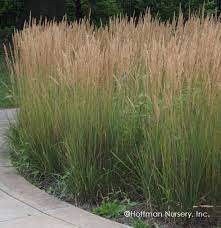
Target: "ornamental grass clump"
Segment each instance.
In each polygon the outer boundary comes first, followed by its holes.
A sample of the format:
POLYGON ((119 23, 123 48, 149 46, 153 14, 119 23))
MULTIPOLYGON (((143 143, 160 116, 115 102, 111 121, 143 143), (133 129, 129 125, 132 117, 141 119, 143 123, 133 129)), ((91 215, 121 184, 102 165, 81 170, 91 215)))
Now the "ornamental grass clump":
POLYGON ((46 22, 42 25, 30 24, 14 35, 12 57, 8 62, 12 73, 17 102, 20 108, 18 119, 12 139, 18 160, 25 156, 28 165, 46 176, 55 173, 61 175, 67 173, 67 189, 80 200, 96 200, 112 191, 120 190, 127 192, 131 198, 145 200, 157 208, 190 209, 195 205, 204 204, 212 205, 218 203, 220 186, 221 110, 220 84, 221 80, 221 24, 214 18, 200 18, 193 16, 184 24, 181 14, 178 21, 164 24, 154 19, 148 14, 137 24, 131 19, 112 19, 106 27, 96 28, 86 22, 68 24, 64 21, 58 24, 46 22))

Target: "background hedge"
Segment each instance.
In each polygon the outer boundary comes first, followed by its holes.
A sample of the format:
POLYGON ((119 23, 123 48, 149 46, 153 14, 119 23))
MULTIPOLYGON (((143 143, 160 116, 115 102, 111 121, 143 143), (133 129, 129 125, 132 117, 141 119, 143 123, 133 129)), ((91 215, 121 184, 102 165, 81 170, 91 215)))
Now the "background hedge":
POLYGON ((69 21, 78 20, 84 17, 89 17, 96 24, 100 24, 101 20, 104 24, 108 19, 111 16, 119 14, 125 14, 129 16, 138 16, 146 11, 149 7, 153 15, 157 16, 162 20, 167 20, 173 18, 174 14, 178 14, 181 7, 185 17, 188 18, 189 10, 193 11, 197 11, 205 5, 205 9, 206 13, 211 13, 220 12, 221 6, 221 0, 157 0, 159 1, 153 0, 37 0, 39 1, 31 0, 0 0, 0 43, 7 39, 15 27, 19 28, 22 27, 24 20, 28 18, 29 10, 34 10, 35 15, 39 14, 39 16, 55 17, 59 15, 58 19, 60 19, 62 14, 66 13, 69 21), (56 4, 59 4, 57 11, 53 9, 56 4))

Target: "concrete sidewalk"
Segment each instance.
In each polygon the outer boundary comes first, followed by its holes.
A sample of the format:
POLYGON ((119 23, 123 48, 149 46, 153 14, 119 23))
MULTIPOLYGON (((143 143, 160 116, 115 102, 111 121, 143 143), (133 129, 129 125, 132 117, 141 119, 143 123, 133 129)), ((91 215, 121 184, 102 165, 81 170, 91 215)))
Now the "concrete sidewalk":
POLYGON ((83 228, 126 228, 127 226, 110 221, 92 214, 55 198, 33 186, 17 173, 10 163, 10 159, 5 142, 4 135, 7 130, 9 124, 9 120, 13 120, 17 110, 0 110, 0 228, 72 228, 76 227, 83 228))

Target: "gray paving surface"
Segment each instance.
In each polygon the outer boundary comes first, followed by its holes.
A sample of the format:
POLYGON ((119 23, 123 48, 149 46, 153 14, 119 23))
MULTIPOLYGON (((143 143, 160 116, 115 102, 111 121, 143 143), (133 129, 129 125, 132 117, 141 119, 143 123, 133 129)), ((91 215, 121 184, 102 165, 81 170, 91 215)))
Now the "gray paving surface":
POLYGON ((127 226, 110 221, 92 214, 67 203, 61 201, 53 197, 33 186, 17 173, 11 164, 9 155, 5 141, 5 134, 10 122, 16 119, 16 110, 0 110, 0 228, 78 228, 123 228, 127 226))

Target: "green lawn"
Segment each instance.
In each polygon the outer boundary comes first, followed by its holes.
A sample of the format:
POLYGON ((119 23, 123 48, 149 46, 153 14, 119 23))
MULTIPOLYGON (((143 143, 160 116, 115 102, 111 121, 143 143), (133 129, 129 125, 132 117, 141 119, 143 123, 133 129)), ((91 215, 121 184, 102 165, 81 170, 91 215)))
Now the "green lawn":
POLYGON ((0 54, 0 108, 9 108, 13 106, 13 105, 10 94, 10 82, 9 73, 4 63, 3 64, 3 59, 0 54))

